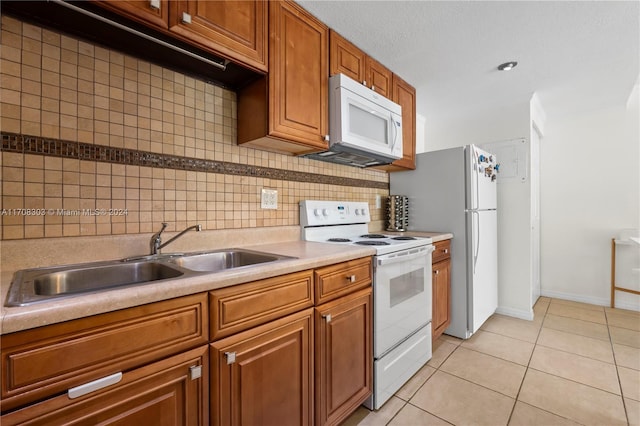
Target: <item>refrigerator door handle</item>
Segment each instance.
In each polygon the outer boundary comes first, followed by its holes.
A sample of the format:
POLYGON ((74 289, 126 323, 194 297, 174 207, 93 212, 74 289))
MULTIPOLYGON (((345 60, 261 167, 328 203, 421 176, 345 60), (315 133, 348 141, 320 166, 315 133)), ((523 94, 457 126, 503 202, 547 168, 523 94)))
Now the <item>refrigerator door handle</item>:
MULTIPOLYGON (((473 260, 474 258, 473 267, 473 273, 475 274, 476 267, 479 254, 480 238, 480 216, 478 211, 473 210, 471 214, 476 216, 472 217, 472 222, 474 217, 475 217, 477 224, 478 225, 472 224, 472 228, 474 227, 477 232, 477 238, 473 246, 473 260)), ((472 238, 473 236, 474 230, 472 229, 472 238)))

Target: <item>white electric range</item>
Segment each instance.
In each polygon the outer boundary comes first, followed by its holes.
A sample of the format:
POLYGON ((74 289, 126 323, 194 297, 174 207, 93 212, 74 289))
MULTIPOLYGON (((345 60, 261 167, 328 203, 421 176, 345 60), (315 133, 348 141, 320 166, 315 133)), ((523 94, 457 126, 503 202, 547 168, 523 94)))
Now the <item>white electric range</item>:
POLYGON ((431 263, 433 247, 431 238, 392 236, 368 232, 368 225, 372 220, 367 202, 353 202, 306 200, 300 202, 300 220, 303 240, 333 244, 365 245, 375 249, 373 291, 373 334, 374 372, 372 397, 364 404, 371 409, 378 409, 412 376, 432 357, 431 336, 432 290, 431 263))

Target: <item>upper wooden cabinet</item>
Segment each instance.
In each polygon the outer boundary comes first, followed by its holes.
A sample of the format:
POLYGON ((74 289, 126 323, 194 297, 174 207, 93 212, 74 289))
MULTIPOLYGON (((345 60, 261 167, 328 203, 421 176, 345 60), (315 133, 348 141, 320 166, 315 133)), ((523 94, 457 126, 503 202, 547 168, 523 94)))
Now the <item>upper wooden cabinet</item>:
POLYGON ((336 32, 332 30, 330 33, 330 74, 333 75, 340 73, 344 74, 388 98, 391 98, 392 84, 392 72, 370 56, 336 32))
POLYGON ((205 48, 212 48, 229 58, 235 59, 258 70, 267 71, 267 42, 268 26, 267 3, 261 0, 246 1, 232 0, 170 0, 169 30, 205 48))
POLYGON ((138 0, 102 1, 94 2, 103 7, 193 45, 199 48, 235 61, 256 70, 267 72, 268 4, 262 0, 138 0))
POLYGON ((96 3, 105 8, 126 16, 140 22, 150 24, 159 28, 168 29, 168 19, 169 15, 168 0, 131 0, 111 1, 99 0, 96 3))
POLYGON ((299 154, 328 150, 327 133, 328 135, 328 27, 323 24, 295 3, 290 1, 271 1, 269 5, 269 75, 238 91, 238 144, 284 153, 299 154))

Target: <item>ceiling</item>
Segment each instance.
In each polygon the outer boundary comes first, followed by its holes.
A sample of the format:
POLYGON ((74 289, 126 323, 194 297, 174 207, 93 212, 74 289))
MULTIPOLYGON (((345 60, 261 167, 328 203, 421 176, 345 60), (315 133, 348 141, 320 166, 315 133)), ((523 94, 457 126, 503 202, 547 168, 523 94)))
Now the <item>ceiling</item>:
POLYGON ((444 115, 453 115, 484 108, 502 108, 529 100, 535 92, 547 116, 568 114, 586 110, 625 104, 639 75, 640 41, 640 2, 636 1, 411 1, 297 0, 303 7, 353 43, 416 87, 418 95, 417 112, 423 116, 433 118, 444 115), (519 64, 510 72, 497 71, 498 64, 514 60, 519 64))

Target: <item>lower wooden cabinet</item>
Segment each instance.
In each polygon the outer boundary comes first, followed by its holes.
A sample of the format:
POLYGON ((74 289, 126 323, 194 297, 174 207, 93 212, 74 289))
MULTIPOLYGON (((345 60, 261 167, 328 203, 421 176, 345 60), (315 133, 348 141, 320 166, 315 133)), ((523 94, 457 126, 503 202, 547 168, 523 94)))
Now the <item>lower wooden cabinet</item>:
POLYGON ((372 289, 368 288, 319 306, 315 310, 315 377, 316 425, 336 425, 343 421, 360 405, 369 397, 372 391, 372 289))
POLYGON ((26 407, 2 416, 0 424, 5 425, 91 425, 102 424, 171 426, 176 425, 205 425, 209 422, 207 405, 209 384, 208 363, 208 345, 200 347, 128 372, 124 373, 120 382, 77 398, 71 399, 66 393, 26 407))
POLYGON ((313 307, 302 311, 234 335, 211 344, 211 409, 213 425, 313 425, 313 394, 312 390, 313 376, 313 307))
POLYGON ((435 249, 433 256, 432 271, 432 340, 435 341, 444 331, 449 325, 451 321, 451 306, 450 273, 451 269, 450 246, 450 240, 446 240, 434 243, 435 249))

